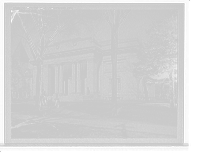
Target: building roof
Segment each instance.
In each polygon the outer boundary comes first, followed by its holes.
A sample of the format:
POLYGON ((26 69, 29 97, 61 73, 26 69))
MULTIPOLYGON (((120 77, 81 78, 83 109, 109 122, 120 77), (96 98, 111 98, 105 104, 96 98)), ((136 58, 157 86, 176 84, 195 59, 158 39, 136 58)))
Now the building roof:
MULTIPOLYGON (((69 53, 73 54, 74 52, 81 51, 89 50, 92 48, 98 49, 103 52, 102 53, 104 56, 104 53, 107 54, 110 52, 110 48, 111 48, 110 44, 110 40, 106 41, 97 42, 94 38, 90 37, 87 38, 80 38, 72 39, 54 43, 53 45, 48 46, 48 48, 47 48, 44 56, 45 58, 50 57, 54 55, 56 56, 65 53, 65 54, 69 53)), ((118 49, 137 48, 139 47, 138 39, 128 39, 124 40, 118 40, 118 49)))
POLYGON ((24 62, 28 63, 29 61, 28 55, 27 54, 21 41, 20 41, 18 45, 13 54, 13 57, 20 60, 20 62, 24 62))

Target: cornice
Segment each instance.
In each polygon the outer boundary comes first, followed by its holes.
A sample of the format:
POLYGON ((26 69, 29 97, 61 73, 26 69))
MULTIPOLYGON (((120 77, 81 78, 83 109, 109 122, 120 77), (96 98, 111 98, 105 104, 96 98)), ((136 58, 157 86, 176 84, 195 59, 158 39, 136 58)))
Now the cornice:
MULTIPOLYGON (((73 56, 80 55, 92 52, 103 55, 103 56, 110 55, 111 55, 111 51, 110 49, 108 50, 104 50, 104 51, 101 49, 95 46, 91 46, 93 47, 80 48, 80 49, 64 51, 53 53, 51 53, 44 55, 43 60, 47 60, 51 59, 64 57, 69 56, 73 56)), ((117 53, 117 54, 122 53, 126 53, 131 52, 138 49, 138 47, 134 46, 128 46, 130 47, 126 47, 118 48, 117 53)), ((35 63, 35 61, 31 61, 30 63, 34 65, 35 63)))
POLYGON ((63 57, 68 56, 72 56, 73 54, 73 56, 87 53, 92 52, 103 53, 103 51, 99 48, 95 46, 92 47, 82 48, 75 50, 71 50, 65 51, 54 53, 46 54, 43 59, 45 60, 50 59, 63 57))
MULTIPOLYGON (((132 46, 130 47, 126 47, 118 48, 117 50, 117 54, 122 53, 126 53, 131 52, 138 49, 138 47, 132 46)), ((110 49, 108 50, 103 51, 103 56, 110 55, 111 55, 111 50, 110 49)))

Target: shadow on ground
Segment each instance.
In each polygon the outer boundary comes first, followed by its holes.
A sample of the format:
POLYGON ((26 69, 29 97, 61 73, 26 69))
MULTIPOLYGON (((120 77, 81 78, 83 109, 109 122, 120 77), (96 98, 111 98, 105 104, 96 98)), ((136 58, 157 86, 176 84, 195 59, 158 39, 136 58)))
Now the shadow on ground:
MULTIPOLYGON (((144 103, 134 104, 137 106, 146 107, 159 108, 170 108, 170 103, 162 102, 158 103, 144 103)), ((175 104, 175 109, 177 106, 177 104, 175 104)))

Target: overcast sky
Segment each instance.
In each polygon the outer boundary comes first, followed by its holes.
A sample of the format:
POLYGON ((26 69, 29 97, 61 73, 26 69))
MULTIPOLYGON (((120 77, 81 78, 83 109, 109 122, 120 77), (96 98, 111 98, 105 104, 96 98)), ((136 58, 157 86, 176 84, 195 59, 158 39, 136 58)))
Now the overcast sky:
MULTIPOLYGON (((142 43, 146 43, 150 39, 149 35, 147 35, 146 30, 150 28, 150 26, 154 23, 159 19, 163 19, 164 17, 169 15, 170 10, 163 10, 165 9, 159 10, 160 9, 154 10, 140 10, 136 9, 138 10, 131 10, 127 16, 126 20, 121 24, 118 30, 118 39, 123 39, 138 38, 142 43)), ((108 40, 110 40, 111 34, 111 29, 109 25, 105 19, 101 20, 103 21, 99 21, 93 24, 92 27, 93 27, 92 31, 86 31, 88 30, 80 31, 78 35, 74 35, 70 37, 81 37, 83 38, 92 36, 99 41, 108 40)), ((12 55, 20 40, 21 40, 30 59, 32 59, 31 55, 30 54, 30 50, 27 43, 20 37, 16 35, 12 36, 12 55)), ((61 36, 61 39, 69 39, 69 37, 65 38, 66 37, 61 36)), ((17 32, 20 36, 20 30, 17 30, 17 32)), ((56 40, 54 41, 58 40, 60 39, 54 39, 56 40)))

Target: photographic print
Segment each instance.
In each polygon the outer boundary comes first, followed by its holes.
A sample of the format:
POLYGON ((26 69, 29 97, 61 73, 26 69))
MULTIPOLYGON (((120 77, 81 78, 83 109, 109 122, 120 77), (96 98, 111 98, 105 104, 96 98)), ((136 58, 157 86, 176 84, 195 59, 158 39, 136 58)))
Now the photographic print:
POLYGON ((81 4, 65 3, 61 4, 55 3, 6 3, 4 7, 5 13, 5 128, 5 143, 9 145, 24 145, 89 146, 120 146, 149 145, 182 145, 184 141, 184 14, 185 3, 123 3, 81 4))

